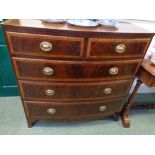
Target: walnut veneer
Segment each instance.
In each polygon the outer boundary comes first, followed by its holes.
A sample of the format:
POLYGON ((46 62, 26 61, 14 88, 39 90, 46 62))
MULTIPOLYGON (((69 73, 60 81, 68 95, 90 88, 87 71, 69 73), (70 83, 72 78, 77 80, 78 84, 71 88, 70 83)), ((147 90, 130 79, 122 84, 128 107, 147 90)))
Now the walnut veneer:
POLYGON ((2 26, 5 32, 7 43, 10 51, 10 55, 16 75, 20 90, 22 101, 29 127, 38 120, 74 120, 97 119, 112 115, 113 115, 116 121, 121 111, 134 79, 138 71, 146 51, 154 34, 129 23, 120 23, 117 28, 105 28, 101 26, 94 28, 84 28, 73 26, 66 24, 51 24, 45 23, 39 20, 16 20, 8 20, 3 23, 2 26))

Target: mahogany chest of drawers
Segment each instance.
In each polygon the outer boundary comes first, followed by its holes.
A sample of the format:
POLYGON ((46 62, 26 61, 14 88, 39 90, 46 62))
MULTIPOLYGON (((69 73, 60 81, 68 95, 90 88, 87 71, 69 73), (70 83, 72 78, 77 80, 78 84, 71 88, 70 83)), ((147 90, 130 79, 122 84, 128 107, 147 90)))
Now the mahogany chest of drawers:
POLYGON ((19 87, 22 101, 29 128, 36 120, 76 120, 97 119, 112 115, 117 119, 118 115, 121 111, 134 79, 141 64, 143 58, 153 36, 153 34, 135 26, 129 23, 120 23, 117 28, 105 28, 100 26, 95 28, 82 28, 73 26, 66 24, 51 24, 45 23, 39 20, 8 20, 3 23, 2 26, 5 31, 6 38, 19 87))

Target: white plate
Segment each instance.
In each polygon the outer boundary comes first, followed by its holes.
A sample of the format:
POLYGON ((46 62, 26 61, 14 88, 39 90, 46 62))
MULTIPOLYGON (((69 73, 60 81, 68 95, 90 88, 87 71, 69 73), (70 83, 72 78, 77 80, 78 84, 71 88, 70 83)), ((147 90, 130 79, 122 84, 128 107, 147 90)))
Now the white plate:
POLYGON ((111 19, 102 19, 98 21, 99 24, 106 27, 116 27, 116 26, 118 23, 118 21, 111 19))
POLYGON ((68 19, 67 22, 69 24, 77 26, 88 27, 94 27, 98 26, 98 22, 93 21, 88 19, 68 19))
POLYGON ((42 21, 50 23, 63 23, 67 20, 63 19, 39 19, 42 21))

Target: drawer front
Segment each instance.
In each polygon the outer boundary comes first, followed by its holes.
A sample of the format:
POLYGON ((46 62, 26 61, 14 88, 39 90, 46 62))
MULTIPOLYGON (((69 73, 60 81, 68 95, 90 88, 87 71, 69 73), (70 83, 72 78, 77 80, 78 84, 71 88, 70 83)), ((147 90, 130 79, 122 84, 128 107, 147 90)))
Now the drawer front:
POLYGON ((84 39, 83 38, 56 36, 43 35, 33 34, 29 34, 10 32, 6 32, 7 37, 10 48, 11 53, 17 54, 30 55, 40 56, 57 57, 68 57, 72 58, 77 57, 81 57, 82 55, 84 43, 84 39))
POLYGON ((84 81, 92 80, 90 81, 109 79, 117 79, 125 78, 134 77, 136 73, 141 62, 141 60, 120 61, 99 62, 91 61, 93 62, 79 61, 63 61, 43 60, 25 59, 19 58, 13 58, 13 62, 15 66, 16 70, 17 77, 20 79, 44 80, 61 81, 79 81, 86 80, 84 81), (117 72, 112 73, 113 70, 117 72))
MULTIPOLYGON (((139 76, 140 81, 141 81, 146 85, 149 87, 155 88, 155 76, 153 75, 154 74, 149 72, 151 71, 147 69, 153 69, 154 66, 151 64, 148 65, 151 65, 147 67, 150 67, 152 65, 152 68, 148 68, 144 69, 144 67, 141 67, 139 73, 138 78, 139 76)), ((144 62, 146 61, 145 59, 144 62)))
POLYGON ((88 42, 87 55, 87 57, 94 58, 109 58, 107 57, 114 58, 143 58, 144 55, 148 47, 151 40, 150 38, 134 39, 104 39, 94 38, 90 38, 88 42))
POLYGON ((56 83, 38 82, 34 82, 20 81, 19 79, 19 83, 23 98, 25 99, 32 100, 48 100, 55 101, 74 100, 86 100, 101 99, 111 97, 119 96, 123 96, 127 95, 129 89, 132 82, 131 80, 125 80, 114 82, 116 81, 108 82, 88 83, 56 83))
POLYGON ((54 117, 62 118, 71 116, 80 117, 92 115, 102 115, 110 113, 119 112, 121 111, 123 104, 124 99, 122 98, 118 98, 120 99, 102 101, 88 102, 81 102, 73 105, 71 104, 66 104, 60 103, 58 106, 56 103, 48 102, 40 102, 28 101, 24 101, 25 108, 27 113, 28 117, 41 117, 56 118, 54 117))

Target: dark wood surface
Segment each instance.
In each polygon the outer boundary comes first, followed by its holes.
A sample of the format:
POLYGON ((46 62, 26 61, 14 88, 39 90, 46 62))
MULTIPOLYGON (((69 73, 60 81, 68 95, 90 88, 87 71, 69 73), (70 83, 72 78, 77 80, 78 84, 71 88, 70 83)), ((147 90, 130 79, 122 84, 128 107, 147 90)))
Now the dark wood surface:
POLYGON ((75 100, 91 100, 98 99, 111 98, 117 96, 126 96, 128 93, 130 86, 132 82, 131 80, 125 80, 121 81, 121 80, 116 82, 114 81, 109 82, 81 83, 57 83, 39 82, 35 82, 19 81, 20 87, 22 94, 23 98, 27 100, 45 100, 56 101, 75 100), (51 89, 55 92, 54 95, 50 96, 46 95, 46 90, 49 90, 47 89, 51 89), (103 91, 107 88, 111 88, 112 90, 113 91, 109 94, 107 94, 103 91))
POLYGON ((16 72, 18 79, 37 80, 59 81, 86 81, 113 80, 115 77, 115 80, 134 78, 141 62, 141 60, 119 61, 100 61, 102 62, 96 61, 59 61, 53 60, 37 59, 30 59, 16 58, 17 57, 13 58, 13 62, 16 69, 16 72), (44 75, 42 71, 45 67, 49 67, 53 69, 53 74, 51 75, 44 75), (115 75, 111 75, 109 72, 110 69, 115 67, 119 68, 118 69, 118 73, 115 75))
POLYGON ((52 57, 81 57, 83 52, 84 40, 83 38, 71 37, 63 37, 44 35, 39 35, 33 34, 35 35, 24 33, 20 34, 22 33, 7 32, 6 34, 10 45, 10 50, 12 53, 28 55, 36 55, 52 57), (40 47, 40 43, 45 41, 48 42, 49 42, 52 44, 52 48, 51 50, 47 52, 42 50, 40 47))
MULTIPOLYGON (((151 87, 155 87, 155 66, 151 63, 150 59, 144 59, 141 67, 138 74, 138 78, 137 83, 134 89, 134 90, 128 100, 128 102, 126 106, 124 108, 122 112, 122 120, 124 127, 128 128, 129 126, 130 128, 130 125, 129 112, 132 107, 133 106, 136 94, 142 83, 144 83, 146 86, 151 87)), ((137 106, 138 109, 138 107, 147 108, 153 108, 152 104, 146 104, 148 105, 143 104, 145 105, 137 106)))
POLYGON ((141 69, 139 73, 139 77, 142 82, 149 87, 155 87, 155 65, 152 64, 150 59, 144 59, 144 61, 143 61, 141 69))
POLYGON ((129 57, 136 58, 143 58, 143 56, 145 52, 148 47, 150 40, 150 38, 132 39, 121 38, 119 39, 109 39, 105 38, 101 39, 97 38, 90 38, 88 42, 88 48, 87 55, 88 57, 97 58, 106 58, 104 57, 111 58, 131 58, 129 57), (122 53, 117 53, 115 49, 118 44, 124 44, 126 48, 126 50, 122 53))
POLYGON ((147 71, 154 77, 155 75, 155 65, 153 65, 150 58, 148 59, 144 59, 142 63, 142 68, 143 68, 147 71))
POLYGON ((84 28, 73 26, 66 24, 50 24, 37 20, 15 20, 9 20, 3 23, 2 26, 5 32, 7 43, 9 47, 11 59, 14 66, 24 108, 29 128, 35 122, 42 119, 51 120, 78 120, 104 118, 102 117, 113 115, 115 120, 118 120, 119 113, 121 112, 124 102, 128 94, 134 79, 138 71, 145 53, 154 34, 154 33, 148 31, 129 23, 120 23, 117 28, 104 28, 102 25, 95 28, 84 28), (43 51, 40 47, 40 44, 44 41, 52 44, 52 50, 48 52, 43 51), (124 44, 126 48, 123 53, 117 53, 115 49, 118 44, 124 44), (53 69, 53 74, 49 76, 42 73, 44 67, 49 67, 53 69), (57 112, 51 116, 46 111, 50 108, 54 108, 57 112), (115 75, 110 74, 109 70, 115 67, 119 72, 115 75), (45 92, 49 89, 55 92, 50 96, 45 92), (100 106, 106 106, 107 109, 103 111, 99 110, 100 106), (105 95, 105 89, 111 89, 111 93, 105 95))
POLYGON ((155 89, 155 76, 154 76, 148 71, 143 68, 141 68, 139 75, 140 79, 143 83, 149 87, 154 87, 155 89))
POLYGON ((92 116, 99 115, 103 117, 106 114, 113 113, 118 111, 119 112, 123 105, 123 98, 116 98, 118 99, 110 100, 97 101, 93 102, 92 101, 86 102, 79 102, 72 104, 66 104, 53 102, 40 102, 24 101, 25 106, 27 111, 28 117, 37 118, 46 118, 53 119, 51 118, 60 119, 71 118, 73 119, 79 117, 87 117, 92 116), (53 114, 50 114, 46 111, 51 108, 52 108, 56 110, 57 111, 53 114), (100 106, 106 106, 106 110, 104 111, 100 111, 100 106))
POLYGON ((125 128, 129 128, 130 126, 129 112, 133 104, 134 98, 135 100, 136 92, 137 92, 139 88, 142 83, 140 80, 137 80, 137 82, 136 86, 133 91, 128 100, 127 105, 126 104, 121 113, 122 119, 122 123, 125 128))

